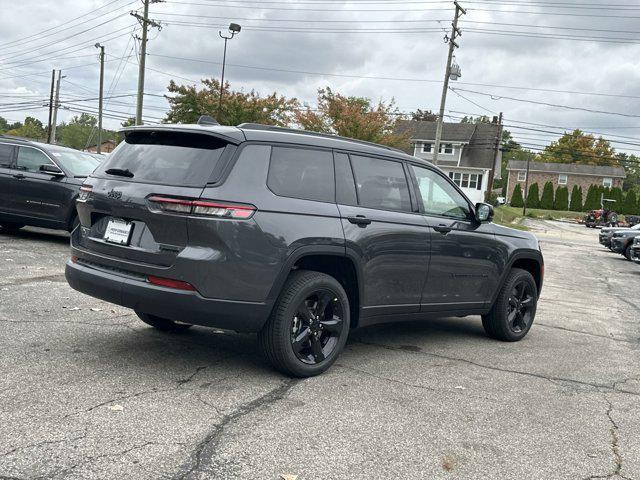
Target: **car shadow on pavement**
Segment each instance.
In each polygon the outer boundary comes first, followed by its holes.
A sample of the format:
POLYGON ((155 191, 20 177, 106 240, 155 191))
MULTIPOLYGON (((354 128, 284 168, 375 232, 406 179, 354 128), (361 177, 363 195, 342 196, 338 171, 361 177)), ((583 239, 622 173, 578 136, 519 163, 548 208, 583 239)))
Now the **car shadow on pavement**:
MULTIPOLYGON (((223 374, 246 372, 261 375, 275 373, 259 350, 256 335, 224 331, 201 327, 194 327, 183 333, 164 333, 141 325, 122 333, 113 331, 92 337, 82 345, 75 344, 82 350, 93 352, 86 362, 95 363, 95 369, 102 369, 109 365, 134 372, 138 375, 153 377, 159 372, 179 378, 186 371, 202 368, 219 371, 223 374)), ((399 345, 403 348, 429 349, 431 345, 474 339, 482 341, 490 341, 484 333, 478 316, 465 318, 448 318, 419 321, 410 321, 372 326, 352 331, 347 344, 352 345, 363 343, 399 345)))
POLYGON ((27 227, 14 232, 8 232, 0 230, 0 239, 7 238, 5 239, 25 240, 49 242, 52 242, 60 244, 69 244, 70 240, 69 233, 65 231, 61 231, 45 229, 41 229, 32 227, 27 227))

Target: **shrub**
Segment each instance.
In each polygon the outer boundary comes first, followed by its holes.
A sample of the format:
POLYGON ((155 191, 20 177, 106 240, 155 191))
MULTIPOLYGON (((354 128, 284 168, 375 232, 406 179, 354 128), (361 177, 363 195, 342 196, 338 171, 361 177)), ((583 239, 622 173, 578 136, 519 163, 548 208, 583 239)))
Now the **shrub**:
POLYGON ((565 186, 559 186, 556 191, 554 205, 554 209, 557 210, 564 211, 568 210, 569 206, 568 197, 568 188, 565 186))
POLYGON ((544 186, 542 196, 540 202, 540 208, 550 210, 554 208, 554 197, 553 184, 550 182, 546 182, 544 186))
POLYGON ((587 211, 592 210, 596 210, 600 208, 600 188, 595 185, 591 185, 588 190, 587 193, 584 205, 584 210, 587 211))
POLYGON ((534 183, 529 187, 527 197, 526 204, 528 208, 539 208, 540 204, 539 191, 538 183, 534 183))
POLYGON ((583 210, 582 197, 582 189, 575 184, 572 190, 570 203, 569 210, 576 212, 580 212, 583 210))
POLYGON ((626 195, 623 203, 621 209, 621 213, 629 215, 635 215, 639 213, 638 206, 638 200, 634 191, 633 190, 629 190, 626 195))
POLYGON ((524 206, 524 202, 521 188, 519 182, 515 187, 510 201, 510 205, 514 207, 522 207, 524 206))

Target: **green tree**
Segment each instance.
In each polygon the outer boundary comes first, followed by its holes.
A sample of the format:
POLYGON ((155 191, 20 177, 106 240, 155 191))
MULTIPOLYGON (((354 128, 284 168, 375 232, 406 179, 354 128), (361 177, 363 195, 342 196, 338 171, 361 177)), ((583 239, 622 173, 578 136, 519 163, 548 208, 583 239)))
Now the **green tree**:
MULTIPOLYGON (((83 113, 79 116, 75 116, 67 123, 63 123, 57 127, 57 140, 59 144, 72 148, 81 150, 87 147, 90 142, 90 135, 94 140, 94 144, 97 137, 97 132, 95 131, 97 124, 97 118, 86 113, 83 113)), ((106 140, 104 130, 102 138, 106 140)))
POLYGON ((565 186, 559 186, 556 191, 555 195, 554 206, 554 210, 567 211, 569 208, 568 188, 565 186))
POLYGON ((596 139, 593 135, 586 134, 580 130, 575 130, 570 133, 565 133, 562 137, 548 145, 540 155, 541 161, 546 162, 580 164, 591 165, 612 166, 619 165, 619 160, 615 155, 615 151, 608 141, 600 137, 596 139))
POLYGON ((8 135, 12 135, 27 138, 38 140, 44 140, 46 137, 46 131, 41 121, 33 117, 27 116, 23 124, 14 124, 11 129, 6 132, 8 135))
POLYGON ((576 212, 580 212, 583 210, 582 197, 582 188, 576 185, 572 188, 570 203, 569 210, 576 212))
POLYGON ((130 117, 125 120, 126 121, 121 122, 121 126, 124 128, 132 126, 135 126, 136 122, 136 121, 135 117, 130 117))
POLYGON ((584 210, 586 211, 599 209, 601 207, 600 202, 600 189, 595 185, 591 185, 588 190, 584 204, 584 210))
POLYGON ((510 205, 513 207, 523 207, 524 204, 522 191, 519 183, 517 183, 512 194, 512 196, 510 200, 510 205))
POLYGON ((437 121, 438 115, 430 110, 425 110, 417 109, 416 111, 411 113, 411 120, 416 121, 428 121, 433 122, 437 121))
MULTIPOLYGON (((610 199, 615 200, 615 205, 618 206, 622 204, 624 200, 624 195, 622 189, 618 187, 614 187, 609 190, 605 196, 605 197, 610 199)), ((622 207, 617 207, 618 209, 622 207)))
POLYGON ((405 149, 409 147, 409 132, 396 133, 396 127, 399 119, 398 110, 393 99, 387 103, 380 101, 374 105, 370 99, 363 97, 346 97, 332 91, 329 87, 318 90, 317 109, 306 108, 294 111, 294 118, 296 123, 306 130, 328 133, 373 142, 405 149))
POLYGON ((505 196, 507 192, 506 192, 508 176, 508 172, 507 168, 509 161, 513 160, 522 161, 535 161, 536 155, 535 153, 525 149, 517 142, 513 140, 512 134, 507 130, 503 130, 501 142, 502 159, 501 166, 501 179, 494 179, 493 189, 503 188, 503 196, 505 196))
POLYGON ((526 203, 528 208, 539 208, 540 204, 539 188, 537 183, 533 183, 529 187, 527 195, 527 201, 526 203))
POLYGON ((626 195, 621 209, 621 213, 629 215, 635 215, 640 213, 639 209, 638 200, 634 191, 630 189, 626 195))
POLYGON ((214 117, 221 125, 236 125, 247 122, 252 122, 270 125, 286 126, 291 122, 292 113, 299 105, 297 99, 287 99, 274 93, 270 95, 263 97, 253 90, 247 92, 231 90, 228 82, 224 84, 222 108, 218 113, 220 89, 220 81, 213 79, 203 79, 202 83, 204 87, 200 90, 196 86, 178 85, 172 80, 167 88, 172 95, 166 97, 170 106, 170 110, 166 117, 165 121, 171 123, 196 123, 201 115, 208 115, 214 117))
POLYGON ((553 184, 550 182, 546 182, 543 188, 543 191, 540 202, 540 208, 550 210, 554 208, 554 195, 553 184))

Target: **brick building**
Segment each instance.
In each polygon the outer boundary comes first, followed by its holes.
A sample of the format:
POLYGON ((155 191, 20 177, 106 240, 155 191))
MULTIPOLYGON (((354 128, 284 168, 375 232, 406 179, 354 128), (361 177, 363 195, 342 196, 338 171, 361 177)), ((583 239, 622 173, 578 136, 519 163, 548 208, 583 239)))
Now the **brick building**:
MULTIPOLYGON (((626 176, 624 168, 619 166, 597 166, 573 164, 530 162, 529 169, 529 186, 537 182, 541 193, 546 182, 552 182, 555 191, 558 186, 564 186, 568 188, 570 196, 574 186, 582 187, 583 199, 591 185, 622 188, 623 181, 626 176)), ((520 184, 524 197, 527 172, 527 161, 512 160, 508 163, 507 202, 509 202, 513 194, 516 184, 520 184)))
MULTIPOLYGON (((101 143, 101 153, 110 153, 114 150, 117 145, 116 141, 114 140, 106 140, 101 143)), ((97 151, 97 145, 93 144, 86 149, 86 151, 94 153, 97 151)))

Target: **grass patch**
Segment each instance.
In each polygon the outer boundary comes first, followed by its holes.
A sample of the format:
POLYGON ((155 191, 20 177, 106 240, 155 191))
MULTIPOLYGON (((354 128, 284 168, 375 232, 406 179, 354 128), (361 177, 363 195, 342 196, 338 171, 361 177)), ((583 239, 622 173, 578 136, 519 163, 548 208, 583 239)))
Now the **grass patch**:
POLYGON ((494 209, 494 217, 493 221, 497 224, 521 230, 529 230, 528 228, 520 223, 522 220, 522 210, 520 209, 505 206, 501 206, 494 209))

